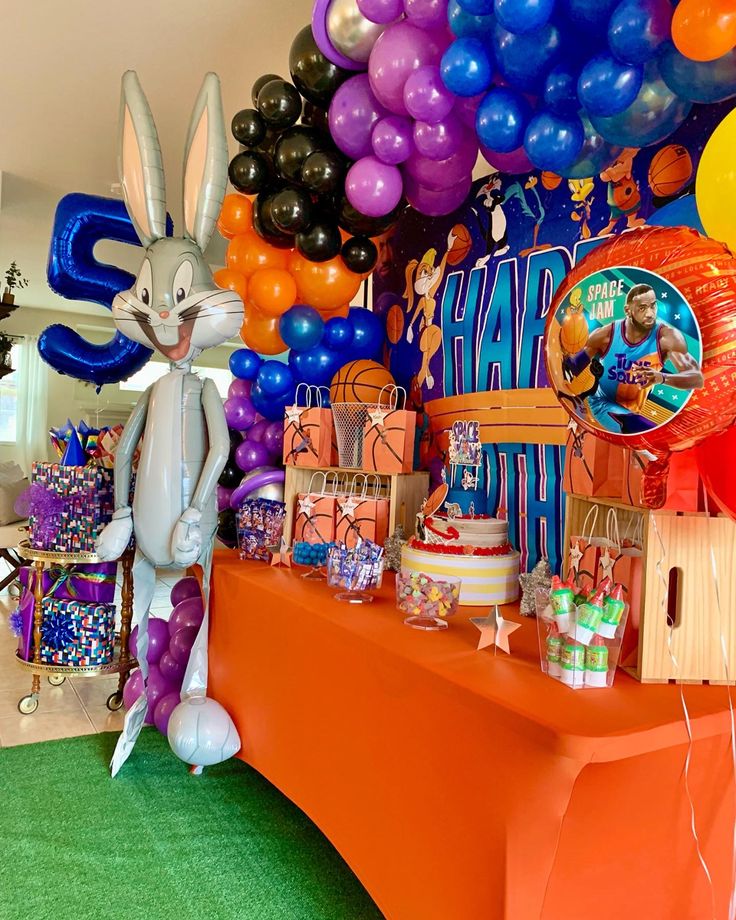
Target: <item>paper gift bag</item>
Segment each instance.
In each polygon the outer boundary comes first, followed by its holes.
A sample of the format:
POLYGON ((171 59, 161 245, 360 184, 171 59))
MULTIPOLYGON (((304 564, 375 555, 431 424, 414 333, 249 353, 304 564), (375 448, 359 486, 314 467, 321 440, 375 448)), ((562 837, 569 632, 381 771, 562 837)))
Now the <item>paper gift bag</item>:
POLYGON ((598 581, 599 563, 601 551, 607 542, 605 538, 593 535, 596 526, 599 513, 598 505, 593 505, 588 512, 581 528, 581 532, 570 536, 569 557, 569 574, 572 574, 575 582, 582 591, 589 593, 598 581))
POLYGON ((628 664, 627 657, 637 650, 641 607, 641 595, 643 571, 642 533, 643 517, 639 516, 630 518, 629 530, 620 535, 616 509, 611 508, 608 513, 606 526, 607 536, 606 546, 602 548, 599 560, 599 580, 608 577, 615 584, 620 584, 623 589, 623 599, 630 607, 621 652, 621 664, 628 664))
POLYGON ((571 421, 569 425, 563 479, 563 489, 570 494, 604 498, 619 498, 623 485, 625 458, 623 449, 600 439, 571 421))
POLYGON ((332 436, 333 422, 331 410, 323 406, 323 396, 321 388, 301 383, 297 388, 294 405, 285 409, 283 461, 286 465, 317 468, 330 466, 332 454, 332 436))
POLYGON ((362 468, 367 471, 389 474, 395 474, 412 471, 416 428, 416 412, 406 410, 406 392, 404 388, 392 385, 381 388, 377 406, 368 409, 368 417, 364 424, 364 435, 362 455, 362 468))
POLYGON ((381 495, 381 482, 377 476, 368 476, 364 474, 358 474, 353 477, 349 493, 337 497, 336 524, 335 539, 345 543, 349 548, 355 546, 360 539, 382 544, 388 536, 389 500, 381 495))
MULTIPOLYGON (((699 474, 694 449, 672 453, 669 457, 669 467, 666 479, 666 498, 662 508, 671 511, 694 512, 703 511, 704 493, 699 474)), ((624 501, 637 507, 647 507, 644 500, 643 479, 648 465, 656 459, 653 455, 641 451, 626 450, 622 496, 624 501)))
POLYGON ((335 538, 335 531, 338 479, 335 474, 326 475, 323 471, 312 475, 307 492, 297 494, 294 521, 293 543, 304 542, 312 544, 331 543, 335 538))

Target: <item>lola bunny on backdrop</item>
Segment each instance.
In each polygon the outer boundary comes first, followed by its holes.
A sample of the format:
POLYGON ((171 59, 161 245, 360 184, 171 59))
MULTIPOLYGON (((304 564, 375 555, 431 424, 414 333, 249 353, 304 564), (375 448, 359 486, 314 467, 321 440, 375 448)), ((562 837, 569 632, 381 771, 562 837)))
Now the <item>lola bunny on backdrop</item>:
MULTIPOLYGON (((228 758, 241 747, 237 732, 225 709, 206 697, 209 576, 213 542, 217 523, 215 486, 229 453, 229 437, 221 400, 214 383, 191 373, 192 361, 205 349, 219 345, 237 334, 243 322, 243 305, 238 294, 217 288, 203 253, 215 228, 226 188, 228 155, 219 81, 213 72, 206 75, 193 110, 186 143, 183 188, 184 237, 167 239, 165 183, 161 151, 153 116, 136 74, 129 70, 122 79, 119 149, 119 173, 127 209, 146 254, 133 286, 115 297, 112 308, 115 325, 127 338, 156 349, 170 361, 170 371, 142 394, 126 425, 115 458, 115 514, 98 538, 97 552, 104 561, 119 558, 134 531, 137 545, 135 565, 135 617, 138 623, 138 658, 143 677, 147 681, 148 613, 153 594, 156 566, 187 567, 199 561, 204 570, 205 615, 193 648, 182 686, 182 701, 171 715, 169 741, 177 756, 200 767, 228 758), (132 455, 142 434, 143 442, 132 507, 129 502, 132 455)), ((129 710, 110 767, 114 777, 129 755, 145 721, 148 706, 145 691, 129 710)))

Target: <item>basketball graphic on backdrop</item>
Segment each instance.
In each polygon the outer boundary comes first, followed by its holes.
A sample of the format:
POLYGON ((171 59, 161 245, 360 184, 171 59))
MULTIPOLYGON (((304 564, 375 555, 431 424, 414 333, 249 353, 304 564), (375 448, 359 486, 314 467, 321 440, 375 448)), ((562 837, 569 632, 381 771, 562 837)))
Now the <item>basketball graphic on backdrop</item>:
POLYGON ((588 325, 584 314, 582 302, 582 289, 578 288, 570 294, 570 304, 562 321, 560 331, 560 345, 565 353, 571 355, 580 351, 586 344, 589 334, 588 325))
POLYGON ((561 184, 562 178, 558 174, 548 171, 543 171, 541 174, 541 178, 542 186, 547 190, 554 190, 561 184))
POLYGON ((449 265, 454 266, 458 264, 466 258, 472 247, 472 238, 466 226, 462 224, 456 224, 452 229, 452 233, 456 237, 448 253, 447 262, 449 265))
POLYGON ((390 394, 386 390, 381 397, 381 389, 394 384, 394 379, 390 372, 382 365, 376 362, 368 360, 356 360, 345 365, 336 373, 331 382, 330 391, 331 403, 353 402, 378 404, 380 399, 381 404, 388 404, 390 394))
POLYGON ((649 168, 648 179, 650 187, 654 195, 658 197, 667 197, 677 194, 689 181, 693 172, 693 165, 689 152, 682 146, 673 144, 663 148, 654 155, 649 168))
POLYGON ((388 311, 386 318, 386 330, 388 341, 392 344, 398 343, 404 331, 404 313, 402 307, 398 304, 394 304, 388 311))

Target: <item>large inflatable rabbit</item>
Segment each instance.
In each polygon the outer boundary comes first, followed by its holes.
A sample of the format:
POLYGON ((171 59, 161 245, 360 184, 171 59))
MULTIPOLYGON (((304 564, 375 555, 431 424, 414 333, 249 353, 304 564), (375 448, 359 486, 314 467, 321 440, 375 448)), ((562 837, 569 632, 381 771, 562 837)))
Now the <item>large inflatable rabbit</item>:
MULTIPOLYGON (((215 228, 226 187, 228 154, 218 76, 207 73, 193 110, 186 145, 183 187, 184 237, 166 238, 166 203, 162 158, 154 120, 136 74, 128 71, 122 79, 119 170, 126 206, 146 254, 133 288, 117 295, 111 307, 116 328, 130 339, 155 348, 169 360, 171 370, 143 393, 130 417, 120 441, 115 460, 115 513, 98 538, 97 552, 104 561, 119 558, 135 532, 137 550, 134 568, 135 616, 138 623, 138 657, 143 676, 147 679, 148 613, 154 592, 156 566, 186 567, 199 561, 205 570, 205 617, 191 655, 182 689, 182 700, 172 724, 186 727, 188 708, 196 724, 205 710, 219 720, 220 738, 210 739, 224 759, 240 748, 236 730, 224 710, 205 698, 207 678, 207 615, 211 553, 217 522, 215 488, 230 447, 221 399, 213 382, 191 373, 192 362, 204 349, 220 345, 238 333, 243 321, 243 306, 238 294, 217 288, 203 253, 215 228), (129 501, 132 455, 142 434, 143 443, 131 509, 129 501)), ((110 764, 114 776, 128 757, 146 717, 147 705, 145 692, 127 713, 123 731, 110 764)), ((169 739, 178 755, 191 738, 173 738, 169 739)))

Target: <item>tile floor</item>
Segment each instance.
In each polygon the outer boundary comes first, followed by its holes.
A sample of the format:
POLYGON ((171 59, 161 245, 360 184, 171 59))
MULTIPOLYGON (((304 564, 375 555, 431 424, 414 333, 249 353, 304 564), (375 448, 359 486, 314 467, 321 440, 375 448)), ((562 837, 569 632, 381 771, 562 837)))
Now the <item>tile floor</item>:
MULTIPOLYGON (((35 713, 27 716, 19 713, 17 706, 19 699, 30 692, 31 675, 15 662, 17 640, 8 627, 8 616, 15 608, 17 601, 9 594, 0 594, 0 747, 4 747, 121 729, 124 712, 110 713, 105 704, 107 698, 117 687, 118 677, 69 677, 61 686, 53 687, 42 677, 39 706, 35 713)), ((159 570, 155 596, 151 608, 151 614, 167 619, 171 611, 169 596, 172 585, 184 574, 180 569, 159 570)), ((116 601, 119 611, 119 586, 116 601)))

